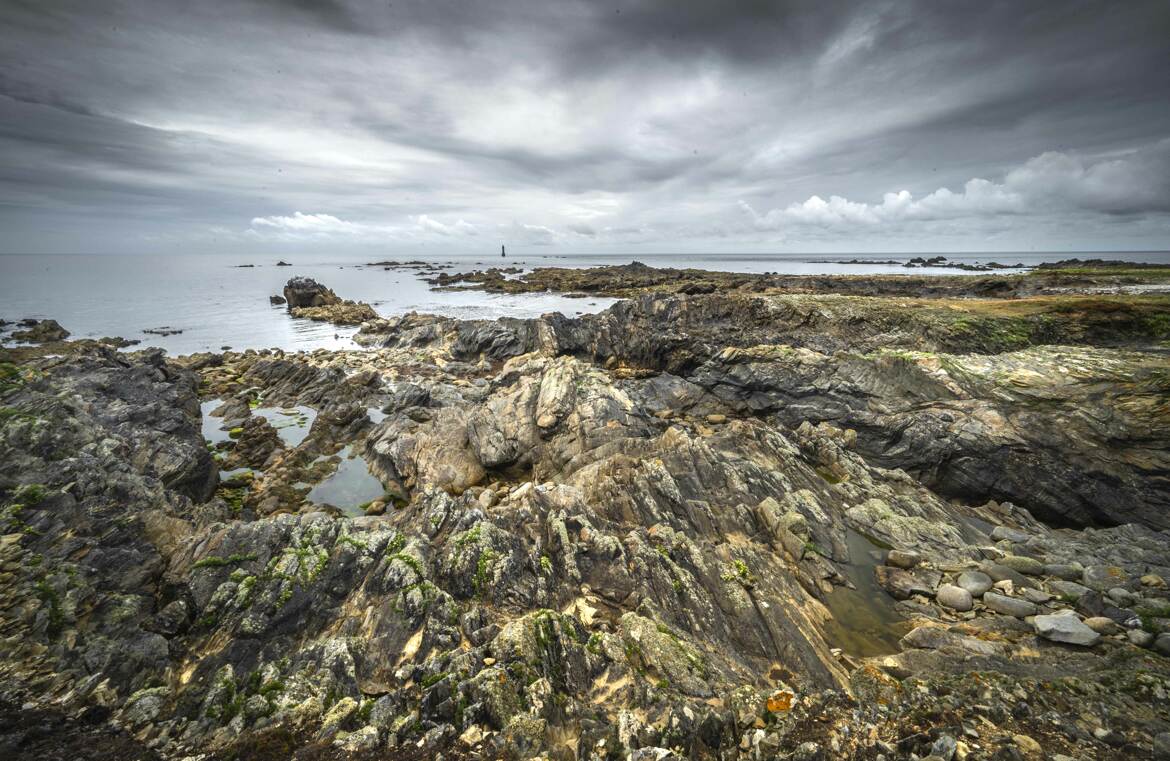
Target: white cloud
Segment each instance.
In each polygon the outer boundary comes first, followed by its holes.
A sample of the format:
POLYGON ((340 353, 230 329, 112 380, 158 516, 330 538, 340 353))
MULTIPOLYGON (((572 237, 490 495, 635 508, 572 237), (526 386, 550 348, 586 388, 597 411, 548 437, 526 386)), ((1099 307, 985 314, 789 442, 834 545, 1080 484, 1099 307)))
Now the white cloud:
POLYGON ((532 245, 553 245, 561 236, 558 232, 548 226, 526 224, 513 221, 510 225, 500 225, 498 229, 501 236, 507 241, 513 243, 532 245))
POLYGON ((254 217, 251 222, 251 230, 261 234, 271 232, 282 235, 322 236, 341 235, 359 235, 366 232, 366 226, 354 224, 327 214, 306 214, 298 211, 289 216, 254 217))
POLYGON ((761 214, 743 200, 738 205, 748 215, 756 229, 768 231, 792 227, 817 227, 830 229, 875 228, 923 221, 954 220, 995 217, 1002 215, 1038 215, 1076 211, 1105 214, 1133 214, 1170 211, 1170 139, 1120 156, 1090 161, 1076 154, 1046 151, 1007 173, 1000 184, 979 177, 967 181, 959 193, 943 187, 917 200, 908 190, 886 193, 879 204, 860 202, 834 195, 825 200, 817 194, 781 209, 773 209, 761 214))
POLYGON ((478 235, 478 229, 473 225, 461 219, 449 225, 424 214, 415 218, 416 225, 423 231, 448 237, 458 235, 478 235))
POLYGON ((379 242, 410 241, 478 235, 479 231, 476 226, 462 219, 449 224, 424 213, 410 218, 410 224, 401 225, 350 221, 329 214, 296 212, 289 215, 277 215, 253 218, 245 235, 255 239, 279 240, 287 242, 327 240, 347 240, 355 242, 379 242))

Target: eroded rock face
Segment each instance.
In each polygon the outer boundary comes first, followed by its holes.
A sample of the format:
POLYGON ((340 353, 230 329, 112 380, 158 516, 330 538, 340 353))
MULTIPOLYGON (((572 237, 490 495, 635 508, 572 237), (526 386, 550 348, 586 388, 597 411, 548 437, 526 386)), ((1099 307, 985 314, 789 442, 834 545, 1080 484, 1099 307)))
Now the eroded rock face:
MULTIPOLYGON (((413 315, 367 324, 355 339, 365 346, 427 346, 458 358, 500 361, 531 352, 587 357, 616 371, 637 375, 660 371, 678 376, 691 388, 669 405, 675 409, 702 399, 712 408, 754 415, 774 415, 787 426, 823 422, 856 432, 858 451, 884 467, 904 469, 942 493, 973 502, 1010 500, 1057 524, 1108 525, 1135 521, 1161 528, 1170 527, 1170 418, 1165 413, 1167 360, 1161 354, 1086 347, 1044 346, 997 354, 942 354, 936 350, 947 347, 984 352, 1015 328, 993 327, 997 318, 967 317, 956 330, 953 315, 935 318, 928 313, 870 299, 861 304, 825 297, 707 297, 695 299, 646 296, 620 303, 604 313, 571 320, 555 315, 535 320, 468 322, 413 315), (969 328, 977 319, 989 320, 985 334, 969 328), (1123 459, 1109 453, 1119 445, 1127 451, 1123 459)), ((1100 339, 1072 321, 1061 338, 1075 341, 1100 339)), ((1011 346, 1028 346, 1028 338, 999 342, 1011 346)))

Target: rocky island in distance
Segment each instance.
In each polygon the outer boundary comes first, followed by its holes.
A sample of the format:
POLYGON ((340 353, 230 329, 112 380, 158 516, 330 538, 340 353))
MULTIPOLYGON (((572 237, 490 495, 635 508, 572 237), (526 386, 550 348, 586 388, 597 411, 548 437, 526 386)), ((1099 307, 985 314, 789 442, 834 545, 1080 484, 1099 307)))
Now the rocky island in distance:
POLYGON ((68 340, 67 326, 33 321, 0 349, 0 747, 4 758, 369 759, 1009 759, 1164 758, 1170 745, 1170 268, 1075 260, 1032 270, 959 275, 799 276, 658 269, 635 264, 607 268, 424 273, 433 286, 510 293, 550 291, 623 299, 601 314, 471 321, 412 313, 387 319, 309 279, 293 278, 273 301, 300 317, 360 326, 357 350, 290 353, 277 349, 170 356, 110 339, 68 340))

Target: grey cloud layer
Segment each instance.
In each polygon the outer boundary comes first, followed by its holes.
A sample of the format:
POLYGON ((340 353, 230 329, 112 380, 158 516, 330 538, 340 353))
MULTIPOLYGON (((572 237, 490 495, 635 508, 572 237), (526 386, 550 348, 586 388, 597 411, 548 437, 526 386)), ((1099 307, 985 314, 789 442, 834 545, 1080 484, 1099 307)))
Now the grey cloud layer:
POLYGON ((236 250, 294 246, 475 250, 499 238, 572 250, 841 250, 1129 247, 1170 248, 1170 7, 1165 2, 1061 3, 632 2, 265 0, 182 3, 157 0, 0 0, 0 225, 7 251, 236 250))

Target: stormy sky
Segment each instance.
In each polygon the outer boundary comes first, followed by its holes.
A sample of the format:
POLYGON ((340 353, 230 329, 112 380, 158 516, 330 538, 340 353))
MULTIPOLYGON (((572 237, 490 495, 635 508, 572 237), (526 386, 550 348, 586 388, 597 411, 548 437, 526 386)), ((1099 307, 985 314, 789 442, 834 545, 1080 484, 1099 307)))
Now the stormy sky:
POLYGON ((815 2, 472 0, 0 0, 0 253, 374 251, 390 253, 491 251, 506 241, 513 250, 571 252, 831 252, 1170 249, 1170 2, 1110 2, 815 2))

